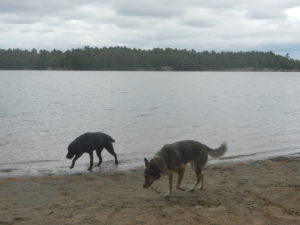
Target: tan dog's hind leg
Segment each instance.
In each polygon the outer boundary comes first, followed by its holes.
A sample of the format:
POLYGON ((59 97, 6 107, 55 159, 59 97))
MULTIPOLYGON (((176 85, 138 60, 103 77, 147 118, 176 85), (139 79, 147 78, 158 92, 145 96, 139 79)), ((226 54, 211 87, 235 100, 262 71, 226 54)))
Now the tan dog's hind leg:
MULTIPOLYGON (((199 175, 197 174, 197 178, 199 176, 200 178, 199 178, 200 179, 200 186, 199 186, 199 190, 201 189, 202 190, 204 188, 203 179, 204 178, 204 174, 200 172, 199 175)), ((198 179, 198 178, 197 179, 198 179)))
POLYGON ((181 185, 185 171, 185 167, 183 167, 178 173, 178 178, 176 188, 179 190, 184 191, 185 189, 181 187, 181 185))
POLYGON ((199 189, 203 189, 203 179, 202 168, 198 168, 200 167, 198 166, 194 164, 193 163, 193 168, 196 174, 196 180, 195 184, 191 187, 190 191, 194 191, 198 186, 200 183, 200 185, 199 189))

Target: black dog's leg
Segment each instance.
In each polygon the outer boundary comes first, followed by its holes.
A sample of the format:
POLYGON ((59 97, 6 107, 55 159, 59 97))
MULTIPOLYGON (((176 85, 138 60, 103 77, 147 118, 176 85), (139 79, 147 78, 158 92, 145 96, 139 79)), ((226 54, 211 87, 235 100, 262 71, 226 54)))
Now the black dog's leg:
POLYGON ((103 149, 104 148, 100 149, 96 149, 96 153, 99 159, 99 163, 95 166, 100 166, 102 162, 102 158, 101 153, 103 149))
POLYGON ((88 154, 90 154, 90 166, 88 170, 91 171, 93 167, 93 151, 92 151, 88 154))
POLYGON ((72 169, 74 167, 76 160, 82 155, 80 154, 77 155, 76 154, 73 160, 72 161, 72 165, 71 163, 70 169, 72 169))
POLYGON ((108 150, 108 152, 114 156, 115 160, 115 165, 118 165, 118 161, 116 153, 115 154, 114 149, 112 143, 110 143, 106 145, 108 146, 104 147, 108 150))

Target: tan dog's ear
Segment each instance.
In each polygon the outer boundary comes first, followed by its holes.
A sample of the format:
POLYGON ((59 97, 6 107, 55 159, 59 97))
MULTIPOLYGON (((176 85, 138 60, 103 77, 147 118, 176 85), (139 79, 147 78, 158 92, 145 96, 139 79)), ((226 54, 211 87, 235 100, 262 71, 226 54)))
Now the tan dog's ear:
POLYGON ((149 164, 149 162, 145 157, 144 159, 146 168, 149 164))

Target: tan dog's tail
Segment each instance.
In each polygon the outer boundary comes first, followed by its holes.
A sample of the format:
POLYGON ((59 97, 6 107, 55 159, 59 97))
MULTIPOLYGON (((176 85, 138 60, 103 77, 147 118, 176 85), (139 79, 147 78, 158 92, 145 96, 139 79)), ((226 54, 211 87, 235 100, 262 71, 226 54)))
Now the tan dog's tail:
POLYGON ((209 156, 213 157, 213 158, 222 156, 223 155, 224 155, 227 150, 227 143, 225 142, 223 142, 220 147, 216 148, 217 149, 212 149, 208 148, 208 152, 209 156))

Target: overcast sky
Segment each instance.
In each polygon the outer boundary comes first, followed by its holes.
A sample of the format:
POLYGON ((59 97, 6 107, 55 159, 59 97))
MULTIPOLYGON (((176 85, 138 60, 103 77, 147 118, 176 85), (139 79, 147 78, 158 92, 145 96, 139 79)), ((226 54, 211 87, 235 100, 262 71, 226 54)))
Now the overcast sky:
POLYGON ((210 0, 204 1, 196 0, 73 0, 0 0, 0 49, 12 48, 31 49, 56 49, 65 50, 75 48, 81 48, 85 46, 97 47, 122 46, 147 49, 155 47, 165 48, 194 49, 198 51, 210 50, 221 51, 270 51, 284 55, 288 52, 292 58, 300 59, 300 0, 210 0))

